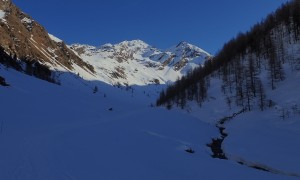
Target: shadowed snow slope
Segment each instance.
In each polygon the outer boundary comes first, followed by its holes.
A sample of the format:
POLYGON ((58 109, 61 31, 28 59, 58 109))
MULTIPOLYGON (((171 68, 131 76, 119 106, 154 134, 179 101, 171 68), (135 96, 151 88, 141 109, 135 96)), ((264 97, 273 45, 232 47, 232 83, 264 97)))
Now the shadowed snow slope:
MULTIPOLYGON (((78 88, 70 88, 51 84, 20 73, 13 70, 0 67, 0 73, 11 86, 7 87, 0 86, 1 111, 0 126, 0 179, 45 180, 56 179, 65 180, 108 179, 112 180, 127 179, 137 180, 170 179, 176 180, 189 179, 218 179, 222 178, 233 179, 237 177, 244 180, 263 179, 279 180, 284 179, 293 179, 292 177, 277 175, 251 169, 230 161, 215 160, 210 157, 211 153, 206 146, 210 139, 218 134, 218 130, 203 120, 209 117, 205 114, 199 118, 195 118, 188 114, 175 110, 168 111, 162 108, 154 108, 148 106, 157 97, 137 89, 132 92, 104 85, 99 88, 101 92, 94 94, 89 91, 85 91, 85 85, 77 84, 78 88), (196 153, 190 154, 184 151, 191 147, 196 153)), ((155 93, 155 86, 149 86, 155 93)))

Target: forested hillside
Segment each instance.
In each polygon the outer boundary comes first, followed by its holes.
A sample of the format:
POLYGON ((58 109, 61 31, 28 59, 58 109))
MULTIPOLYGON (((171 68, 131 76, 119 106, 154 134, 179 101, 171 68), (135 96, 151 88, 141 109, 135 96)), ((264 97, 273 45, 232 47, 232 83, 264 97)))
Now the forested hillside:
POLYGON ((212 60, 208 60, 205 65, 188 74, 186 77, 183 77, 174 84, 161 93, 157 103, 158 106, 164 105, 170 108, 175 105, 184 109, 188 101, 195 101, 201 106, 208 98, 208 89, 218 87, 210 87, 211 78, 216 78, 222 80, 221 90, 224 94, 228 106, 230 107, 235 105, 249 111, 255 108, 263 110, 276 104, 270 99, 266 93, 266 89, 275 90, 279 82, 286 80, 285 74, 289 71, 300 71, 300 0, 294 0, 282 5, 279 9, 272 13, 265 19, 253 26, 248 32, 239 34, 223 46, 223 47, 212 60))

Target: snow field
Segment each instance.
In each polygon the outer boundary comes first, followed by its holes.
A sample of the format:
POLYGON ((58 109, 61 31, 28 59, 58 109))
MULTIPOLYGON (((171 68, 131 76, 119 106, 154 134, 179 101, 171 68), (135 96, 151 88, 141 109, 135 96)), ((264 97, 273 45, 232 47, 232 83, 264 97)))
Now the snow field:
MULTIPOLYGON (((196 118, 177 110, 168 111, 163 108, 153 108, 148 105, 155 99, 153 95, 147 96, 137 87, 133 96, 130 96, 131 92, 102 84, 99 88, 99 93, 94 94, 86 85, 77 83, 75 88, 54 85, 14 71, 0 67, 0 73, 12 87, 5 88, 0 87, 0 108, 5 110, 1 112, 0 157, 0 179, 20 179, 24 180, 53 179, 83 179, 200 179, 218 179, 225 177, 233 179, 237 177, 244 179, 293 179, 295 178, 272 174, 247 168, 231 161, 223 161, 210 158, 211 152, 206 146, 210 139, 218 135, 218 129, 208 123, 201 121, 206 116, 196 118), (195 150, 193 155, 184 151, 188 148, 195 150), (108 108, 114 108, 110 112, 108 108)), ((155 95, 157 87, 150 87, 155 95)), ((150 94, 151 89, 145 92, 150 94)))

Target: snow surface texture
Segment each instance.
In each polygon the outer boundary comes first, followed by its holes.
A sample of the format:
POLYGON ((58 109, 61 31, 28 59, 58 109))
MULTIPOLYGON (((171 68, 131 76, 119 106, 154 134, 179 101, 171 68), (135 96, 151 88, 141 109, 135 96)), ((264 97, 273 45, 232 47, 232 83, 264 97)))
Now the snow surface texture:
POLYGON ((184 75, 189 71, 203 64, 205 60, 211 56, 208 53, 201 49, 185 42, 181 43, 177 46, 169 49, 164 52, 147 44, 140 40, 135 40, 131 41, 125 41, 114 45, 110 44, 106 44, 98 48, 93 46, 76 44, 70 46, 70 48, 84 60, 95 67, 97 73, 93 76, 89 75, 85 76, 86 73, 77 71, 84 79, 91 80, 99 80, 114 85, 118 84, 125 85, 143 85, 159 83, 160 84, 168 84, 169 82, 173 82, 184 75))
MULTIPOLYGON (((211 112, 203 112, 201 116, 195 117, 188 113, 175 109, 168 111, 163 108, 155 108, 148 106, 156 99, 159 86, 136 87, 128 90, 113 87, 102 83, 95 95, 85 81, 69 77, 68 81, 73 87, 55 85, 0 66, 0 73, 12 87, 0 87, 0 107, 1 111, 0 126, 0 179, 25 180, 55 179, 66 180, 106 179, 115 180, 125 179, 138 180, 163 180, 168 179, 177 180, 188 179, 192 180, 205 179, 239 179, 248 180, 259 179, 286 180, 298 178, 273 174, 239 165, 233 161, 224 161, 211 158, 210 149, 205 145, 220 133, 215 126, 205 122, 211 117, 211 112), (184 151, 191 147, 196 153, 190 154, 184 151)), ((271 121, 264 124, 272 123, 266 133, 274 134, 280 128, 294 128, 296 131, 281 133, 282 139, 291 138, 283 145, 298 148, 299 144, 297 140, 299 123, 292 123, 288 121, 271 121)), ((248 122, 241 121, 242 125, 235 129, 240 124, 233 124, 229 131, 236 134, 232 138, 246 137, 251 142, 256 143, 262 137, 254 136, 255 132, 243 130, 254 124, 250 122, 260 123, 256 120, 248 122)), ((285 158, 277 158, 279 164, 293 159, 296 154, 289 154, 290 151, 281 146, 280 138, 277 144, 274 140, 270 144, 259 143, 260 149, 264 152, 271 146, 283 151, 278 155, 285 158)), ((283 168, 288 171, 299 171, 299 161, 294 161, 283 168)), ((234 155, 240 155, 241 150, 227 142, 226 149, 234 155)), ((243 154, 243 158, 252 158, 253 146, 243 154)), ((220 117, 223 113, 213 106, 210 106, 220 117)), ((270 163, 268 159, 263 159, 263 163, 270 163)), ((210 105, 215 105, 213 98, 210 105)), ((257 119, 253 113, 252 119, 257 119)))

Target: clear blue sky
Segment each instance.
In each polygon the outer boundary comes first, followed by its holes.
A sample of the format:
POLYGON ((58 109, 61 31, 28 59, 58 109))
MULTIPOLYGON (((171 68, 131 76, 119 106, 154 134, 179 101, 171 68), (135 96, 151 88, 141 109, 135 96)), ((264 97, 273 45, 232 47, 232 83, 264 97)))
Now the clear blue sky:
POLYGON ((13 0, 14 3, 40 23, 51 33, 64 40, 67 44, 76 43, 88 44, 98 46, 107 43, 117 43, 126 40, 140 39, 148 43, 153 46, 163 49, 170 47, 181 41, 186 41, 196 45, 213 54, 217 52, 224 44, 239 32, 244 32, 271 12, 277 9, 283 3, 289 0, 150 0, 70 0, 66 1, 62 0, 13 0))

